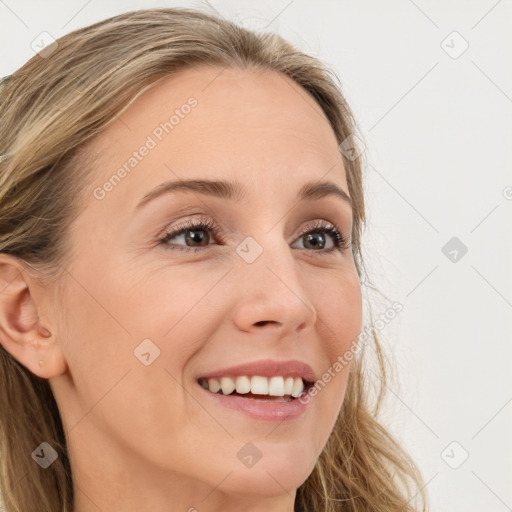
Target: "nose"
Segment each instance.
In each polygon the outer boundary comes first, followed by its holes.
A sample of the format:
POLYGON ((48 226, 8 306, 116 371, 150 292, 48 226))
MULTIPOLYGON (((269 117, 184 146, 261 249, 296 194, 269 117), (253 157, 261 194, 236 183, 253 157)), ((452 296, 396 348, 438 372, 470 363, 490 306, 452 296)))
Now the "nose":
POLYGON ((240 330, 246 332, 260 332, 264 329, 269 331, 273 330, 278 331, 279 337, 291 336, 301 333, 315 324, 317 315, 314 305, 310 300, 297 269, 296 263, 289 247, 285 246, 283 250, 265 250, 259 258, 250 264, 239 262, 235 278, 238 282, 243 283, 238 289, 236 294, 237 304, 234 316, 234 321, 240 330))

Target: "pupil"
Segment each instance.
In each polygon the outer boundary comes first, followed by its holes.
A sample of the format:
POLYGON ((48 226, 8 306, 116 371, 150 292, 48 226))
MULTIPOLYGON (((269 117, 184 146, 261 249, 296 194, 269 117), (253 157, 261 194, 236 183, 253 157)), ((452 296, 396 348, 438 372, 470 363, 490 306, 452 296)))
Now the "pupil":
POLYGON ((186 238, 186 242, 191 241, 194 243, 200 243, 206 241, 207 242, 200 245, 208 245, 208 241, 209 241, 207 236, 201 236, 201 234, 199 233, 206 231, 202 229, 195 229, 193 230, 189 230, 187 233, 186 238), (192 236, 189 235, 189 233, 192 233, 192 236))
POLYGON ((316 235, 308 234, 307 237, 307 243, 312 243, 313 248, 317 248, 320 244, 320 248, 323 248, 325 245, 325 237, 322 233, 320 236, 316 235), (320 239, 320 243, 315 242, 315 238, 319 238, 320 239))

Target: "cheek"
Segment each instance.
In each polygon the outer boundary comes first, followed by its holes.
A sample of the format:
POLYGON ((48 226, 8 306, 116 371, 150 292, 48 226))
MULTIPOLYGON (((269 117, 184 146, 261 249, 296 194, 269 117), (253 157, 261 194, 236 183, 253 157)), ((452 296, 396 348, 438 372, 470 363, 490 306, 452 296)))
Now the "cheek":
POLYGON ((352 272, 339 272, 339 275, 328 280, 326 279, 321 293, 316 293, 315 304, 319 318, 317 328, 322 330, 325 335, 322 339, 324 343, 324 349, 329 355, 331 363, 340 355, 346 351, 359 336, 362 325, 362 297, 360 284, 356 271, 352 272))
POLYGON ((219 293, 220 287, 216 287, 226 272, 224 268, 216 268, 207 271, 181 267, 165 269, 160 268, 154 272, 149 271, 140 279, 136 280, 119 292, 120 296, 131 297, 129 310, 125 308, 121 313, 126 319, 134 338, 151 338, 165 357, 167 366, 176 368, 201 347, 225 316, 220 310, 225 307, 219 293))
POLYGON ((330 432, 340 411, 345 395, 349 374, 362 325, 362 298, 359 280, 356 273, 340 273, 338 277, 329 281, 331 283, 322 294, 318 294, 316 305, 318 316, 317 327, 320 333, 321 352, 326 356, 323 372, 315 386, 310 392, 313 399, 317 399, 318 415, 327 426, 326 431, 330 432))
MULTIPOLYGON (((199 301, 203 287, 192 288, 186 279, 175 279, 171 289, 169 280, 143 279, 136 283, 127 273, 117 271, 117 277, 112 272, 109 279, 95 281, 75 269, 66 293, 65 318, 60 333, 69 367, 74 394, 62 394, 69 428, 74 427, 72 433, 76 439, 95 428, 106 429, 110 439, 122 440, 133 446, 142 445, 155 459, 161 446, 152 439, 174 439, 183 434, 182 427, 193 414, 198 414, 197 407, 191 411, 181 384, 183 368, 195 348, 191 341, 196 333, 193 320, 187 316, 199 301), (85 289, 77 283, 89 283, 85 289), (148 437, 147 443, 140 440, 148 437)), ((103 448, 106 454, 110 448, 106 444, 103 448)))

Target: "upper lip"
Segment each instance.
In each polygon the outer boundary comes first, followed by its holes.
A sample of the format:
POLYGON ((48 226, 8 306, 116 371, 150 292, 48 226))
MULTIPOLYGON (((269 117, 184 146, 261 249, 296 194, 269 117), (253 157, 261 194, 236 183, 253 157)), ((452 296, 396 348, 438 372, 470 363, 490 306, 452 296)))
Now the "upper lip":
POLYGON ((227 377, 234 377, 246 375, 249 376, 256 376, 271 377, 275 376, 292 377, 300 377, 304 381, 311 384, 317 380, 313 369, 306 363, 296 360, 283 361, 266 359, 267 360, 260 360, 212 371, 205 374, 201 374, 197 379, 205 379, 227 377))

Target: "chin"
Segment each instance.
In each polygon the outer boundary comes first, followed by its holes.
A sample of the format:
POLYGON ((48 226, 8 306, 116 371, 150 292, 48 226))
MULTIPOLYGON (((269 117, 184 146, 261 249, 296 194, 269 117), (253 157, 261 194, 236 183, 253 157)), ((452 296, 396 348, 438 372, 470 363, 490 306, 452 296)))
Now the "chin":
POLYGON ((292 493, 303 484, 313 470, 317 459, 308 454, 308 456, 295 446, 291 449, 280 449, 276 445, 265 447, 260 443, 263 452, 261 458, 250 467, 246 467, 237 461, 230 466, 232 472, 226 480, 226 485, 232 487, 232 492, 251 493, 260 496, 266 496, 270 497, 280 495, 284 492, 292 493))
POLYGON ((284 471, 280 468, 268 467, 258 469, 255 467, 247 470, 236 468, 229 476, 221 486, 221 490, 230 494, 251 497, 256 497, 260 500, 266 497, 271 498, 283 495, 285 493, 293 494, 304 482, 312 472, 303 468, 289 467, 284 471))

